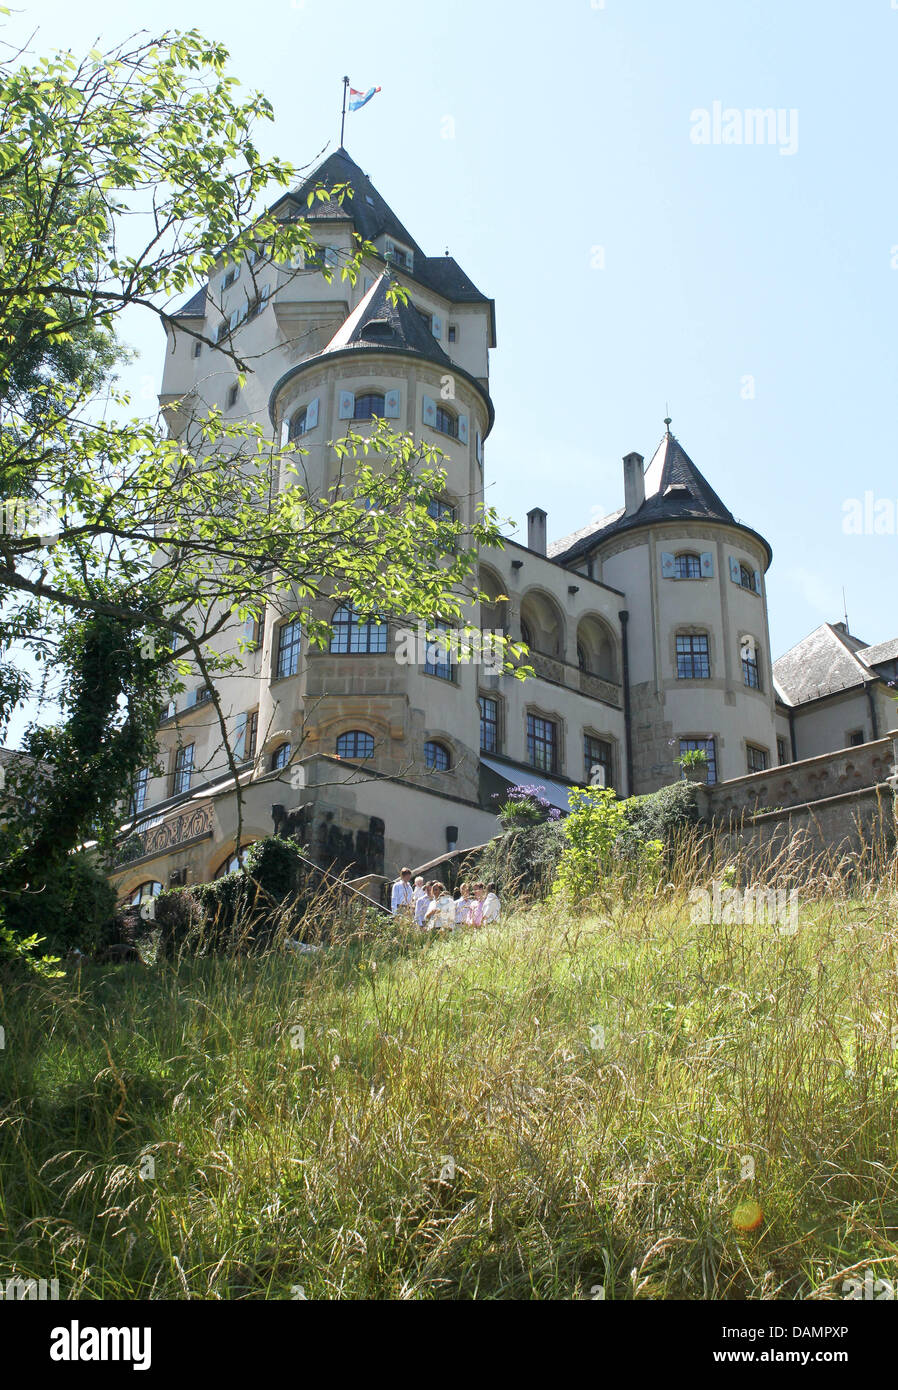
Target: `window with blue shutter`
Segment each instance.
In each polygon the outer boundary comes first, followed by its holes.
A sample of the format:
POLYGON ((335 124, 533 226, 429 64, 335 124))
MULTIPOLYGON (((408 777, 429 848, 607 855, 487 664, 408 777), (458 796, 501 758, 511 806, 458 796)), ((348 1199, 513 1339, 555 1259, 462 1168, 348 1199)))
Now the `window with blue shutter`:
POLYGON ((714 562, 713 553, 709 552, 705 552, 701 554, 701 571, 702 577, 713 577, 714 573, 714 562))
POLYGON ((469 436, 468 421, 468 416, 464 414, 459 414, 457 423, 458 425, 458 432, 457 436, 460 442, 467 444, 469 436))
POLYGON ((673 553, 661 552, 661 572, 662 578, 670 579, 674 578, 676 561, 673 553))
POLYGON ((475 432, 475 454, 478 462, 482 469, 483 463, 483 439, 479 430, 475 432))
POLYGON ((400 392, 398 389, 386 392, 384 400, 384 412, 385 418, 392 419, 400 419, 400 392))
POLYGON ((424 423, 431 426, 436 427, 437 415, 437 409, 436 402, 425 394, 422 399, 422 415, 424 423))
POLYGON ((306 411, 305 433, 306 433, 317 426, 319 415, 319 398, 315 398, 309 404, 306 411))
POLYGON ((740 565, 738 560, 734 557, 730 555, 729 562, 731 581, 737 584, 741 584, 740 565))
POLYGON ((243 761, 245 757, 245 740, 247 721, 247 714, 243 713, 237 717, 235 728, 233 748, 234 761, 238 762, 243 761))
POLYGON ((431 319, 431 329, 433 337, 437 339, 440 339, 442 335, 442 322, 441 317, 437 315, 433 315, 431 319))
POLYGON ((757 594, 761 595, 761 573, 756 569, 753 573, 754 583, 754 590, 757 594))
POLYGON ((354 416, 355 404, 355 396, 352 392, 341 390, 339 393, 339 402, 338 415, 339 419, 352 419, 354 416))

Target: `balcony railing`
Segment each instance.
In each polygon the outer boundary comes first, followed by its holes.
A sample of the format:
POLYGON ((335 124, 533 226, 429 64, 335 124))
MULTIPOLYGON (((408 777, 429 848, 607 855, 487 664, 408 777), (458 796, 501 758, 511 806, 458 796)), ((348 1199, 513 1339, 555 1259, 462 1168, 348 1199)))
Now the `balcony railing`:
POLYGON ((622 687, 618 684, 542 653, 532 650, 526 660, 537 676, 574 689, 585 695, 617 708, 622 708, 622 687))

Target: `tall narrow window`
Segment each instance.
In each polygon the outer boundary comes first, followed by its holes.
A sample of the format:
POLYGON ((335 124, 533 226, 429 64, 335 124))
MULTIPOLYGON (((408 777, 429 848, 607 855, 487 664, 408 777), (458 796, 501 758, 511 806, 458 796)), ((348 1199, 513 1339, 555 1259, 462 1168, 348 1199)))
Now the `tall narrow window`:
POLYGON ((609 787, 613 786, 612 748, 609 742, 588 734, 584 738, 584 782, 588 784, 609 787))
POLYGON ((280 628, 278 636, 278 644, 276 674, 278 678, 295 675, 298 669, 301 640, 301 625, 298 619, 284 624, 280 628))
POLYGON ((676 634, 677 679, 710 679, 710 661, 707 635, 676 634))
POLYGON ((777 743, 777 751, 778 763, 781 767, 790 761, 787 749, 787 742, 785 738, 778 736, 776 741, 777 743))
POLYGON ((748 687, 760 689, 760 675, 757 648, 754 638, 744 637, 741 643, 741 658, 744 684, 748 687))
POLYGON ((768 766, 768 753, 766 749, 751 745, 747 745, 747 770, 749 774, 756 773, 766 770, 768 766))
POLYGON ((448 625, 444 622, 436 622, 428 631, 428 637, 424 668, 425 673, 447 680, 452 681, 453 677, 450 653, 447 644, 442 638, 442 634, 448 634, 450 630, 448 625))
POLYGON ((149 778, 149 768, 144 767, 138 771, 131 800, 130 813, 132 817, 141 813, 145 808, 149 778))
POLYGON ((499 714, 499 708, 497 699, 486 696, 479 696, 480 720, 480 745, 481 751, 494 753, 498 752, 499 740, 498 732, 499 714))
POLYGON ((176 753, 173 790, 174 795, 185 792, 190 789, 194 767, 195 744, 191 744, 178 749, 176 753))
POLYGON ((443 744, 435 741, 428 741, 424 743, 425 766, 430 770, 444 771, 450 768, 450 759, 448 751, 443 744))
POLYGON ((291 752, 291 746, 289 742, 284 742, 276 747, 271 756, 271 770, 279 770, 285 768, 289 763, 291 752))
POLYGON ((551 720, 538 715, 527 714, 527 742, 528 760, 531 766, 546 772, 555 772, 557 764, 557 724, 551 720))

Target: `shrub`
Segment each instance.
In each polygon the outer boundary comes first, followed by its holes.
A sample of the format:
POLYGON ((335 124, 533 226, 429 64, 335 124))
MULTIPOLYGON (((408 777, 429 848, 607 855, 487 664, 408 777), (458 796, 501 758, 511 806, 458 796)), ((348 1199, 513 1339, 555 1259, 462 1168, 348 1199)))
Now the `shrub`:
POLYGON ((631 798, 624 802, 627 821, 639 839, 645 841, 656 839, 662 841, 666 848, 670 846, 684 828, 697 827, 701 821, 698 787, 694 783, 683 780, 670 784, 653 793, 631 798))
POLYGON ((15 937, 24 939, 36 931, 49 953, 63 953, 74 947, 92 955, 115 939, 116 893, 88 853, 76 853, 51 866, 42 882, 31 882, 26 891, 8 895, 3 903, 4 925, 15 937))
POLYGON ((570 791, 571 812, 563 823, 564 847, 553 889, 553 895, 577 904, 595 893, 605 881, 624 872, 629 879, 654 872, 664 849, 660 840, 642 838, 629 821, 625 802, 620 801, 612 788, 589 787, 570 791))
POLYGON ((543 823, 512 829, 492 840, 473 864, 465 866, 462 877, 469 879, 475 877, 485 882, 496 882, 500 897, 510 896, 524 898, 545 896, 550 889, 561 859, 564 841, 560 822, 548 821, 543 823))

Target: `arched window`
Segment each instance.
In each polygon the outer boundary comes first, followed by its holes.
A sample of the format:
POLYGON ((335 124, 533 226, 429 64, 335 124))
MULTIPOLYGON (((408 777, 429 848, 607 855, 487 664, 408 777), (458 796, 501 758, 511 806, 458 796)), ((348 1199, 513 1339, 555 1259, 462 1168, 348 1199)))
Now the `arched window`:
POLYGON ((450 756, 446 747, 441 743, 434 741, 427 741, 424 745, 425 765, 429 770, 446 771, 450 766, 450 756))
POLYGON ((696 579, 701 578, 701 560, 699 555, 694 553, 684 553, 676 555, 674 574, 677 579, 696 579))
POLYGON ((239 853, 235 852, 223 861, 218 867, 213 874, 213 879, 217 879, 234 872, 241 868, 245 863, 247 856, 249 846, 244 846, 239 853))
POLYGON ((333 630, 330 643, 330 653, 335 654, 381 654, 387 652, 387 624, 376 618, 370 618, 362 622, 358 621, 350 605, 343 605, 335 611, 332 621, 333 630))
POLYGON ((285 768, 289 762, 291 751, 291 744, 288 742, 283 742, 275 748, 271 756, 271 770, 277 770, 285 768))
POLYGON ((745 564, 740 563, 739 569, 740 573, 740 584, 743 588, 747 588, 754 592, 758 592, 758 588, 756 582, 754 572, 748 568, 745 564))
POLYGON ((372 756, 374 751, 374 737, 369 733, 359 730, 351 730, 340 735, 336 742, 336 753, 338 757, 343 758, 364 759, 372 756))
POLYGON ((439 431, 453 438, 458 438, 458 421, 456 416, 441 406, 437 406, 434 428, 439 431))
POLYGON ((128 900, 129 905, 134 906, 138 906, 150 898, 154 898, 163 891, 163 886, 161 882, 152 880, 143 883, 130 894, 128 900))
POLYGON ((353 418, 357 420, 369 419, 375 417, 383 417, 385 412, 385 399, 383 393, 367 393, 355 397, 353 418))
POLYGON ((308 407, 303 407, 294 414, 290 420, 288 432, 288 437, 291 441, 303 435, 306 431, 307 425, 308 411, 308 407))

